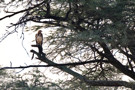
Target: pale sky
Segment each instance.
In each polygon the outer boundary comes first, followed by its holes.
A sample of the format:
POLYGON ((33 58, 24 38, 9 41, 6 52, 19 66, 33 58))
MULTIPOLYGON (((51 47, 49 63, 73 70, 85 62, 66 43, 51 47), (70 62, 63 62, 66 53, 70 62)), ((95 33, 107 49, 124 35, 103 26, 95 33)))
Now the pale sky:
MULTIPOLYGON (((31 31, 27 32, 23 32, 25 33, 24 35, 23 46, 22 43, 22 38, 20 38, 21 34, 21 29, 22 31, 21 27, 18 31, 18 33, 14 33, 10 35, 1 42, 0 43, 0 58, 1 62, 0 65, 3 67, 7 67, 8 65, 8 68, 11 64, 12 62, 12 67, 19 66, 34 65, 32 64, 37 65, 38 65, 40 61, 35 59, 31 60, 32 53, 31 55, 30 51, 32 49, 37 50, 37 48, 35 48, 31 47, 31 44, 35 44, 35 41, 32 41, 36 38, 35 37, 36 32, 31 31), (28 51, 28 55, 27 53, 28 51)), ((11 24, 9 24, 9 23, 17 21, 19 18, 19 16, 14 16, 16 17, 6 19, 1 21, 0 22, 0 39, 1 41, 1 37, 5 34, 6 31, 4 30, 9 30, 5 27, 11 24)), ((51 68, 40 68, 41 71, 45 73, 46 73, 46 75, 50 78, 54 77, 53 78, 53 80, 54 80, 58 79, 58 75, 60 80, 61 79, 65 78, 61 75, 63 74, 60 75, 51 73, 49 73, 51 68)), ((44 38, 47 33, 48 35, 48 30, 52 29, 47 28, 47 30, 41 29, 43 31, 44 35, 44 38)), ((26 69, 19 73, 22 73, 30 70, 33 68, 28 68, 30 69, 26 69)), ((28 23, 28 26, 32 26, 32 24, 30 23, 28 23)), ((0 14, 0 17, 2 17, 2 14, 0 14)), ((17 72, 22 70, 16 70, 17 72)), ((42 64, 44 64, 43 62, 42 64)))
MULTIPOLYGON (((23 46, 22 43, 22 38, 20 38, 21 36, 21 30, 23 29, 19 29, 18 32, 19 33, 15 33, 11 34, 1 42, 0 43, 0 58, 1 62, 0 65, 7 66, 11 65, 10 64, 11 61, 12 63, 12 65, 15 66, 25 65, 25 63, 28 64, 33 64, 31 63, 35 61, 31 61, 31 54, 29 52, 31 48, 32 50, 31 45, 31 43, 35 43, 31 41, 35 39, 35 35, 33 35, 37 32, 32 33, 34 32, 25 32, 24 37, 23 46), (28 51, 29 55, 27 54, 28 51), (26 51, 27 49, 27 52, 26 51)), ((19 18, 20 14, 19 16, 16 16, 12 18, 5 19, 1 21, 0 22, 0 39, 1 41, 1 37, 6 33, 6 30, 13 30, 13 28, 11 29, 7 29, 6 26, 9 26, 11 22, 16 22, 19 18)), ((4 14, 4 13, 2 14, 1 12, 0 16, 1 18, 4 14)))

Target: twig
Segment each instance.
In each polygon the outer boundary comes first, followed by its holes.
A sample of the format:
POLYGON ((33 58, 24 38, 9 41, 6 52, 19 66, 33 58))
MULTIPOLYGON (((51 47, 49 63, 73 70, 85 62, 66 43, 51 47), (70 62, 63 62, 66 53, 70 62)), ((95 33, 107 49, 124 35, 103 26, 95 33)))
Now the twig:
POLYGON ((0 19, 1 20, 5 19, 6 18, 11 17, 15 15, 23 12, 28 11, 37 7, 43 4, 44 3, 46 2, 44 1, 42 2, 41 3, 36 5, 32 7, 30 7, 27 9, 22 10, 15 12, 12 14, 5 16, 1 18, 0 19))
MULTIPOLYGON (((20 69, 24 68, 37 67, 49 67, 56 66, 54 67, 59 66, 75 66, 87 64, 92 63, 101 62, 101 60, 92 60, 88 61, 81 62, 67 63, 56 64, 42 65, 33 65, 25 66, 11 67, 12 66, 8 67, 4 67, 0 68, 0 70, 7 69, 20 69)), ((102 62, 106 63, 110 63, 106 60, 103 60, 102 62)))

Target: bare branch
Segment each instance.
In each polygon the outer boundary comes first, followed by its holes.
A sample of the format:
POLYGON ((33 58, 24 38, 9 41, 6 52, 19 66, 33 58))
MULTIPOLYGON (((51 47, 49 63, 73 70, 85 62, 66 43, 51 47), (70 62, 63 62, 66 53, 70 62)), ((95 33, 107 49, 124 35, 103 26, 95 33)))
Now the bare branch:
MULTIPOLYGON (((4 67, 0 68, 0 70, 7 69, 20 69, 24 68, 37 67, 50 67, 55 66, 53 67, 60 66, 75 66, 82 65, 86 64, 93 63, 101 62, 102 61, 100 60, 92 60, 88 61, 80 62, 68 63, 56 64, 42 65, 33 65, 25 66, 11 67, 12 66, 8 67, 4 67)), ((102 62, 107 63, 110 63, 106 60, 103 60, 102 62)))
MULTIPOLYGON (((115 87, 124 86, 128 88, 132 88, 134 90, 135 86, 135 84, 134 83, 130 83, 125 81, 112 81, 98 80, 89 80, 85 78, 87 77, 81 76, 84 77, 84 80, 88 85, 93 86, 104 86, 113 87, 111 86, 115 87)), ((68 63, 66 64, 61 64, 47 65, 32 65, 26 66, 12 67, 6 67, 0 68, 0 70, 7 69, 20 69, 24 68, 22 69, 33 67, 45 67, 58 66, 72 65, 73 63, 72 64, 68 63)))
POLYGON ((11 34, 15 33, 16 31, 17 30, 13 30, 9 32, 8 31, 1 37, 0 38, 0 42, 1 42, 7 37, 11 34))
POLYGON ((13 12, 13 14, 8 15, 1 18, 0 19, 1 20, 5 19, 6 18, 11 17, 17 14, 22 13, 26 11, 28 11, 37 7, 43 4, 44 3, 46 2, 44 1, 42 2, 41 3, 36 5, 32 7, 30 7, 27 9, 22 10, 15 12, 13 12))
MULTIPOLYGON (((91 86, 116 86, 114 87, 118 86, 116 87, 121 86, 123 86, 134 89, 135 88, 135 84, 133 82, 132 84, 124 81, 104 81, 98 80, 100 81, 90 80, 86 78, 88 77, 83 76, 76 72, 64 66, 69 65, 74 65, 72 66, 78 65, 82 65, 88 63, 101 62, 101 60, 94 60, 82 62, 71 63, 63 64, 57 64, 51 61, 45 57, 44 56, 40 56, 36 51, 32 50, 30 51, 32 52, 38 56, 39 60, 43 61, 44 62, 49 64, 47 65, 57 65, 53 67, 55 67, 60 69, 65 72, 67 72, 67 73, 72 75, 81 80, 82 81, 83 81, 91 86)), ((110 63, 107 61, 107 60, 102 60, 102 62, 110 63)))
MULTIPOLYGON (((122 64, 115 58, 114 57, 105 43, 100 43, 101 46, 104 50, 105 54, 103 54, 113 66, 114 66, 119 70, 126 75, 130 76, 131 78, 135 80, 135 72, 131 70, 130 70, 125 66, 122 64)), ((99 52, 99 54, 100 54, 100 53, 99 52)))
MULTIPOLYGON (((112 87, 113 86, 115 87, 124 86, 128 88, 134 89, 135 88, 135 84, 133 83, 129 83, 125 81, 112 81, 96 80, 90 80, 86 78, 88 77, 83 76, 76 72, 66 67, 67 66, 72 66, 70 65, 74 66, 78 65, 82 65, 90 63, 101 62, 101 60, 93 60, 81 62, 68 63, 60 64, 55 63, 48 59, 44 56, 42 56, 37 52, 33 50, 31 50, 31 52, 37 55, 39 60, 40 60, 48 64, 49 65, 31 65, 27 66, 11 67, 6 67, 0 68, 0 70, 7 69, 20 69, 24 68, 22 69, 33 67, 51 67, 53 66, 60 69, 61 70, 68 73, 69 74, 70 74, 82 81, 83 81, 89 85, 92 86, 106 86, 110 87, 110 86, 112 87)), ((106 63, 110 63, 106 60, 102 60, 102 64, 103 62, 106 63)))
POLYGON ((98 81, 92 80, 86 80, 86 83, 92 86, 116 86, 114 87, 124 86, 132 89, 133 90, 135 89, 135 84, 133 83, 129 83, 125 81, 111 81, 99 80, 100 81, 96 80, 98 81))

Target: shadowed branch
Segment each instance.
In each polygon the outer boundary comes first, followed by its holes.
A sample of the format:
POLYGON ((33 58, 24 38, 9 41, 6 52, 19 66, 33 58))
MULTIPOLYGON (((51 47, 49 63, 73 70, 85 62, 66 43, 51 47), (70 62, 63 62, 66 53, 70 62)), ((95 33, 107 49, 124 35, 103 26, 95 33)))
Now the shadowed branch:
MULTIPOLYGON (((134 83, 130 83, 125 81, 114 81, 98 80, 90 80, 86 78, 88 77, 83 76, 80 74, 74 71, 69 68, 65 67, 68 66, 74 66, 87 64, 101 62, 101 60, 93 60, 81 62, 67 63, 59 64, 52 61, 45 57, 47 56, 43 55, 41 57, 40 53, 39 53, 34 50, 29 51, 32 52, 32 53, 37 55, 38 59, 48 64, 46 65, 31 65, 27 66, 11 67, 4 67, 0 68, 0 70, 9 69, 20 69, 24 68, 22 69, 33 67, 53 67, 51 66, 58 68, 63 71, 75 77, 80 80, 85 82, 86 83, 91 86, 106 86, 113 87, 111 86, 115 87, 124 86, 128 88, 130 88, 134 90, 135 89, 135 85, 134 83)), ((102 60, 102 62, 106 63, 110 63, 106 60, 102 60)))
MULTIPOLYGON (((54 65, 53 66, 57 68, 58 68, 63 71, 66 72, 71 75, 79 79, 79 80, 83 81, 89 85, 92 86, 107 86, 111 87, 109 86, 113 87, 111 86, 115 87, 124 86, 128 88, 130 88, 134 90, 135 88, 135 84, 133 83, 129 83, 125 81, 113 81, 99 80, 89 80, 87 77, 83 76, 80 74, 74 71, 69 68, 68 68, 65 66, 72 65, 74 66, 79 65, 83 65, 89 63, 101 62, 101 60, 94 60, 82 62, 70 63, 62 64, 58 64, 53 62, 44 56, 40 56, 40 54, 33 50, 31 50, 31 52, 37 55, 39 60, 40 60, 48 64, 48 66, 54 65)), ((102 60, 102 62, 106 63, 110 63, 106 60, 102 60)))

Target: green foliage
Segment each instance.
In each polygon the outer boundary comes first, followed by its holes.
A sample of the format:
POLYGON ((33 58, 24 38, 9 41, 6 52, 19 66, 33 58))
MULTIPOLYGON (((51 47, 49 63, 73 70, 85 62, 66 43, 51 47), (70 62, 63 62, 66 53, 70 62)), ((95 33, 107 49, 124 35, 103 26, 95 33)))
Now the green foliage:
POLYGON ((0 70, 0 76, 5 75, 6 75, 7 72, 4 70, 0 70))
MULTIPOLYGON (((4 74, 0 76, 5 76, 6 81, 3 80, 3 82, 1 82, 0 87, 1 90, 5 89, 8 90, 6 89, 15 90, 17 89, 22 90, 51 90, 49 89, 57 90, 61 90, 61 89, 57 83, 49 82, 48 83, 47 79, 43 73, 42 75, 42 72, 38 70, 38 68, 34 69, 31 71, 27 73, 25 73, 22 75, 14 75, 12 74, 16 72, 9 73, 5 73, 9 75, 7 76, 4 75, 4 74)), ((5 69, 4 71, 6 71, 5 69)))

